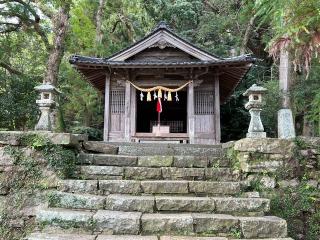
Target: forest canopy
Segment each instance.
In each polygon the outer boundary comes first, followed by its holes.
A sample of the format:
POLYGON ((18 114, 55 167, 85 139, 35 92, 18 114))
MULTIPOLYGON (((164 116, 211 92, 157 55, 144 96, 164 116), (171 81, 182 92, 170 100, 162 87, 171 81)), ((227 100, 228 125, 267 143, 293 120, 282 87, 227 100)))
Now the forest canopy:
POLYGON ((7 130, 24 130, 33 129, 39 115, 35 102, 37 97, 34 87, 42 82, 50 82, 56 85, 62 92, 59 103, 59 124, 56 131, 88 132, 93 139, 100 139, 103 125, 103 96, 89 85, 78 72, 73 69, 68 62, 70 55, 75 54, 106 57, 137 41, 151 31, 158 22, 164 20, 177 34, 209 52, 225 57, 248 53, 259 59, 238 87, 228 102, 222 106, 222 135, 223 141, 238 139, 244 136, 248 126, 248 113, 244 108, 245 99, 241 93, 255 82, 268 88, 267 105, 262 117, 269 136, 276 136, 276 117, 279 106, 278 74, 279 68, 278 58, 281 48, 290 51, 295 68, 293 88, 291 92, 291 100, 298 134, 311 135, 319 135, 320 127, 320 67, 318 55, 320 48, 320 2, 316 0, 290 0, 286 1, 250 0, 232 0, 228 1, 212 0, 121 0, 114 1, 106 0, 0 0, 0 128, 7 130))

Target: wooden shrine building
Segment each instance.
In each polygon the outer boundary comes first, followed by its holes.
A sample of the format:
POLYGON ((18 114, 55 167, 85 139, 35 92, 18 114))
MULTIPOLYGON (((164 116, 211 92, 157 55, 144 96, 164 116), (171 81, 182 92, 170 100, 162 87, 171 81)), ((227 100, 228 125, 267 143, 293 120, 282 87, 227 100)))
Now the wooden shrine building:
POLYGON ((160 22, 156 28, 149 34, 129 47, 107 58, 98 58, 73 55, 69 61, 93 86, 104 94, 105 98, 104 131, 104 141, 121 141, 125 142, 138 141, 160 141, 183 142, 205 144, 213 144, 220 143, 220 104, 224 103, 233 92, 235 88, 250 68, 254 60, 249 55, 229 58, 222 58, 205 51, 176 35, 164 22, 160 22), (158 115, 156 108, 159 100, 157 96, 161 97, 162 111, 160 115, 161 129, 155 130, 158 122, 158 115))

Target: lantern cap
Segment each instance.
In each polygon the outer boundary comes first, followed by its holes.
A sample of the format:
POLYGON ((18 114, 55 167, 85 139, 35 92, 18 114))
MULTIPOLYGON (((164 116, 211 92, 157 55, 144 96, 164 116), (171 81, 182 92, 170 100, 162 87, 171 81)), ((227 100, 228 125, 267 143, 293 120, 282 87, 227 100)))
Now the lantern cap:
POLYGON ((43 83, 43 84, 36 86, 34 89, 40 92, 48 92, 61 93, 55 86, 50 83, 43 83))
POLYGON ((258 84, 254 84, 242 94, 244 95, 242 96, 248 96, 252 94, 259 94, 264 93, 268 90, 266 88, 256 85, 258 84))

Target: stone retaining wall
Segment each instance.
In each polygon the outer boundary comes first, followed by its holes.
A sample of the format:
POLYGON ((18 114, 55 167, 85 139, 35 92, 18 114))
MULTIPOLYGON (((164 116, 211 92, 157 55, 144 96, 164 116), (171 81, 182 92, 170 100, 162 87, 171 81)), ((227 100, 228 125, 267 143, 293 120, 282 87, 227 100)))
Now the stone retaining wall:
POLYGON ((320 189, 320 138, 299 138, 295 140, 274 139, 270 138, 262 139, 253 139, 248 138, 233 142, 223 144, 227 157, 232 159, 234 168, 241 171, 243 182, 245 184, 250 185, 250 182, 257 181, 261 184, 260 188, 267 189, 271 189, 292 186, 297 186, 302 178, 305 180, 307 179, 310 186, 320 189))
POLYGON ((45 132, 41 133, 31 132, 7 132, 1 131, 0 134, 0 239, 22 239, 23 234, 34 227, 34 219, 37 209, 47 202, 47 192, 58 187, 59 178, 54 170, 50 168, 47 160, 42 152, 38 149, 41 139, 49 140, 53 144, 68 147, 68 149, 76 149, 80 147, 80 142, 87 139, 85 136, 65 133, 49 133, 45 132))
POLYGON ((224 151, 226 155, 233 163, 233 168, 239 170, 242 181, 243 188, 248 191, 259 192, 261 196, 271 199, 271 215, 275 215, 287 220, 289 233, 292 238, 302 240, 309 239, 316 240, 320 235, 320 138, 306 138, 302 137, 292 140, 268 139, 244 139, 234 142, 223 144, 224 151))

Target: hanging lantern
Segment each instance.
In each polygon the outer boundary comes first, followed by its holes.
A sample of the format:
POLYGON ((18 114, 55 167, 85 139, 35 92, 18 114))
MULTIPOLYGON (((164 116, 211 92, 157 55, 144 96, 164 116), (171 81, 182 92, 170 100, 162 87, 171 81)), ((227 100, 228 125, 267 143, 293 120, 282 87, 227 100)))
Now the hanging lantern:
POLYGON ((160 88, 159 87, 158 94, 158 98, 162 98, 162 92, 160 88))
POLYGON ((140 94, 140 100, 143 101, 144 95, 142 91, 140 94))
POLYGON ((168 93, 168 101, 172 101, 172 98, 170 90, 168 93))
POLYGON ((149 91, 147 94, 147 101, 151 101, 152 100, 151 97, 151 93, 149 91))
POLYGON ((164 101, 167 101, 168 99, 167 93, 165 91, 164 96, 164 101))
POLYGON ((153 95, 154 99, 155 101, 157 99, 157 95, 155 90, 153 95))
POLYGON ((176 91, 175 98, 177 102, 179 101, 178 94, 176 91))

